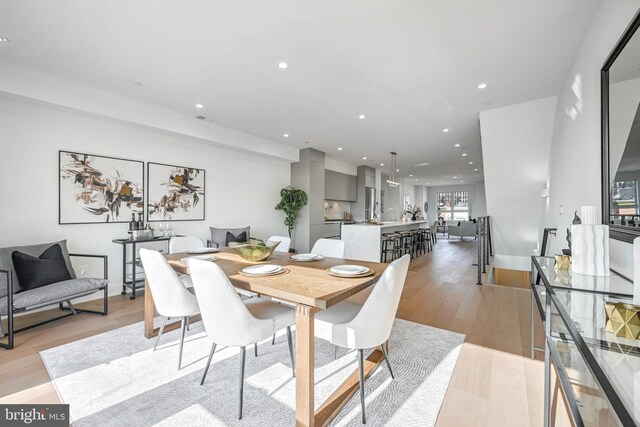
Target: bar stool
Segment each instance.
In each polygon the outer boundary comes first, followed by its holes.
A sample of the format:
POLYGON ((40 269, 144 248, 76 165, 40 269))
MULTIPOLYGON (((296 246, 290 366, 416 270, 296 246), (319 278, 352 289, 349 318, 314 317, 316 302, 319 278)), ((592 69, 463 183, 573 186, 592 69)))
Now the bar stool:
POLYGON ((398 258, 400 254, 399 251, 401 245, 400 240, 401 236, 399 234, 392 232, 387 233, 383 233, 382 236, 383 238, 382 243, 381 258, 381 262, 388 262, 389 254, 391 254, 391 262, 398 258))
POLYGON ((403 231, 399 232, 400 236, 400 252, 402 255, 409 254, 413 260, 413 233, 409 231, 403 231))

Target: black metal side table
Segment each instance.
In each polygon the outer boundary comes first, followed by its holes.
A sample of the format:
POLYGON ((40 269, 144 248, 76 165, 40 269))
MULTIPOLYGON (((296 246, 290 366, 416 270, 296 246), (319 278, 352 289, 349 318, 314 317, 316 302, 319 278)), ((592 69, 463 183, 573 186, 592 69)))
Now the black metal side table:
MULTIPOLYGON (((131 288, 131 294, 130 299, 135 301, 137 284, 145 282, 144 276, 138 278, 137 271, 138 265, 137 244, 166 241, 168 247, 168 242, 173 237, 158 237, 134 239, 115 239, 111 242, 122 245, 123 253, 123 266, 122 281, 123 285, 121 295, 126 295, 127 287, 131 288), (127 274, 127 246, 131 244, 131 257, 130 261, 131 265, 131 274, 127 274)), ((144 284, 140 287, 144 288, 144 284)))

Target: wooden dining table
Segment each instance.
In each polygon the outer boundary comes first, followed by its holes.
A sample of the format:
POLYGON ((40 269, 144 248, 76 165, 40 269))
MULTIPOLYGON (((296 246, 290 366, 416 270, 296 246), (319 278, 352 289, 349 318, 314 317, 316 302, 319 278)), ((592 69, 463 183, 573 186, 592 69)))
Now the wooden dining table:
MULTIPOLYGON (((296 362, 296 426, 323 426, 328 424, 355 393, 359 387, 359 378, 357 369, 337 388, 316 411, 314 407, 314 316, 318 311, 327 309, 375 284, 381 276, 387 264, 331 258, 310 262, 297 262, 291 259, 289 254, 274 252, 265 263, 280 265, 288 270, 283 274, 271 276, 253 277, 244 276, 239 272, 245 267, 256 264, 244 260, 233 249, 225 248, 211 255, 216 257, 215 263, 220 266, 236 288, 250 291, 261 295, 275 298, 295 304, 296 334, 295 344, 296 362), (355 264, 369 267, 374 273, 368 277, 350 278, 335 277, 329 274, 328 268, 342 264, 355 264)), ((150 338, 157 336, 159 328, 154 327, 155 308, 152 294, 145 280, 145 337, 150 338)), ((365 377, 369 377, 382 361, 383 357, 381 350, 374 350, 365 360, 365 377)), ((168 261, 176 272, 188 274, 187 265, 180 260, 191 255, 185 253, 165 255, 168 261)), ((180 322, 165 326, 165 331, 177 328, 180 322)), ((198 321, 200 316, 194 316, 191 321, 198 321)))

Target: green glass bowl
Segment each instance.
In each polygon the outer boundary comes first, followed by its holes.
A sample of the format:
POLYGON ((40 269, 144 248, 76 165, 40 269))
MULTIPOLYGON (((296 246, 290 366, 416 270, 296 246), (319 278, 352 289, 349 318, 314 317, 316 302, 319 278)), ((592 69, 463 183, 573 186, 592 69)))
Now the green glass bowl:
POLYGON ((242 243, 230 242, 228 246, 236 252, 244 259, 251 262, 260 262, 266 260, 274 251, 280 242, 275 242, 269 245, 260 245, 256 243, 242 243))

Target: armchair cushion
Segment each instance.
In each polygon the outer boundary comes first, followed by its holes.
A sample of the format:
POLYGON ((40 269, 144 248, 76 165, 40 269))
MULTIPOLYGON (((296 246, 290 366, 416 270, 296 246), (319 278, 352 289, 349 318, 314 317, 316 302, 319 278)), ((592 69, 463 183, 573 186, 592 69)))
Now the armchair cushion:
POLYGON ((66 266, 62 251, 58 244, 54 244, 43 252, 39 257, 34 257, 16 250, 12 254, 12 259, 16 273, 20 281, 20 287, 21 291, 33 289, 53 283, 71 279, 71 276, 66 266))
MULTIPOLYGON (((81 296, 90 294, 104 287, 108 284, 108 280, 95 278, 76 278, 55 283, 15 294, 13 298, 13 305, 15 309, 30 308, 36 308, 41 305, 43 306, 81 296)), ((0 299, 0 315, 7 315, 7 295, 0 299)))
MULTIPOLYGON (((60 241, 40 244, 6 247, 0 249, 0 270, 9 270, 12 272, 13 280, 13 287, 14 293, 18 292, 21 289, 19 279, 15 271, 12 258, 12 252, 17 251, 36 257, 40 256, 44 251, 55 244, 60 246, 67 268, 72 279, 76 278, 76 276, 71 263, 67 249, 66 240, 62 240, 60 241)), ((8 286, 5 274, 0 274, 0 297, 6 296, 8 286)))

